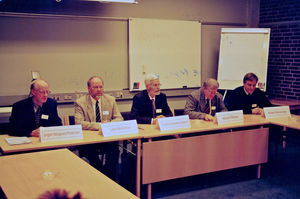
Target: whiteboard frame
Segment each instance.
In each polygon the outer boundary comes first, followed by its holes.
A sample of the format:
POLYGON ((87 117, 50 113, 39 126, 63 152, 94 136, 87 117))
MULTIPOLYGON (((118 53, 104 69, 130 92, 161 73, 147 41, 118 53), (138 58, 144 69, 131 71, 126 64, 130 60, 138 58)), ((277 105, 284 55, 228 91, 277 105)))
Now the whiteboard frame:
MULTIPOLYGON (((241 86, 243 83, 243 78, 246 73, 251 72, 255 73, 258 77, 259 79, 257 83, 257 88, 258 86, 261 90, 266 91, 267 81, 268 58, 269 50, 270 32, 270 28, 223 28, 221 29, 220 50, 219 56, 218 73, 218 81, 220 85, 219 89, 234 89, 237 87, 241 86), (267 36, 264 39, 264 45, 266 45, 266 48, 264 48, 264 59, 264 64, 260 66, 261 70, 259 71, 247 68, 248 71, 243 74, 239 74, 240 79, 238 80, 233 79, 231 80, 224 80, 222 76, 222 70, 223 72, 225 66, 223 65, 226 59, 227 58, 222 55, 224 54, 223 50, 225 44, 223 43, 225 35, 233 33, 234 34, 240 34, 241 36, 245 35, 254 34, 263 34, 267 36)), ((231 72, 235 72, 237 71, 233 71, 231 72)))

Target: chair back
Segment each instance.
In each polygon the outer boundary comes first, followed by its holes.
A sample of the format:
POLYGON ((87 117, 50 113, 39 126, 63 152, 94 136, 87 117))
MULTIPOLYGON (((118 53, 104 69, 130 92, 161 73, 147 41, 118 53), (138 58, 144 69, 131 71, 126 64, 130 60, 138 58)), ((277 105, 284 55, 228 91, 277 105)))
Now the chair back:
POLYGON ((64 126, 65 125, 75 125, 75 117, 71 115, 65 115, 63 119, 64 126))

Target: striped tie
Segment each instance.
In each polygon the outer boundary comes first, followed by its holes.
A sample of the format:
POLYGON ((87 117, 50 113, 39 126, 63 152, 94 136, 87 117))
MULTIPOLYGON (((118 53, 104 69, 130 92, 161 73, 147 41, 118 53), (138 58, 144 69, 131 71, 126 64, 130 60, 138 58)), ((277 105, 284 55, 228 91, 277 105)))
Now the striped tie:
POLYGON ((35 118, 36 128, 40 127, 40 123, 41 113, 41 108, 42 107, 38 106, 37 111, 35 113, 35 118))
POLYGON ((210 114, 210 110, 209 99, 207 99, 206 102, 204 110, 204 113, 209 114, 210 114))
POLYGON ((99 103, 97 100, 95 109, 96 111, 96 122, 101 122, 100 113, 98 102, 99 103))

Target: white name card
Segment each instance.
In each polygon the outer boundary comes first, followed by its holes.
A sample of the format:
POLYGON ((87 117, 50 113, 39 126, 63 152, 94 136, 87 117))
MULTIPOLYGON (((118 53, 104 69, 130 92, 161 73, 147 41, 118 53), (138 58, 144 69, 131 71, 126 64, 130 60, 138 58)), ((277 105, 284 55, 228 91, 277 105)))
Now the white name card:
POLYGON ((100 124, 102 131, 104 137, 120 135, 130 134, 134 134, 138 133, 138 129, 137 122, 136 120, 127 120, 129 121, 112 122, 108 123, 104 123, 100 124))
POLYGON ((161 118, 157 119, 159 127, 161 131, 173 130, 178 129, 190 128, 191 126, 190 121, 188 115, 184 115, 182 116, 169 117, 161 118))
POLYGON ((272 118, 280 118, 291 117, 289 106, 279 106, 275 107, 266 107, 264 109, 263 107, 265 116, 267 119, 272 118))
POLYGON ((59 141, 66 140, 72 140, 83 139, 82 128, 82 126, 80 125, 71 125, 69 126, 64 126, 46 127, 40 127, 40 138, 41 142, 59 141))
POLYGON ((217 121, 219 125, 226 124, 236 123, 240 123, 243 122, 243 114, 242 110, 238 110, 236 111, 220 112, 216 113, 217 121))

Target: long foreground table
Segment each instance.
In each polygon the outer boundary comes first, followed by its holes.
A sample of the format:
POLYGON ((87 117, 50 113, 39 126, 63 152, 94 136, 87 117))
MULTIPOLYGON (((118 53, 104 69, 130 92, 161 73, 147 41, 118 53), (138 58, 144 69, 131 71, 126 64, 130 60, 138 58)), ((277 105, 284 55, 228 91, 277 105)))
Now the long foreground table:
POLYGON ((272 124, 299 129, 300 116, 294 116, 290 119, 285 120, 279 119, 272 119, 268 120, 258 115, 244 115, 244 122, 225 125, 219 125, 213 122, 208 122, 201 120, 191 120, 191 128, 161 132, 155 125, 139 125, 139 133, 135 134, 105 138, 97 132, 93 131, 84 131, 84 136, 83 140, 79 140, 55 142, 41 143, 38 138, 30 138, 33 143, 23 145, 9 146, 4 139, 8 135, 0 135, 0 146, 3 154, 7 154, 12 153, 64 147, 106 142, 118 141, 131 139, 136 141, 137 145, 136 164, 136 195, 140 197, 141 184, 146 184, 148 187, 148 198, 151 198, 151 183, 177 178, 222 170, 227 169, 251 165, 258 165, 257 176, 260 177, 260 164, 267 162, 268 146, 268 128, 264 128, 265 125, 272 124))
MULTIPOLYGON (((5 138, 12 137, 6 134, 0 136, 0 145, 1 153, 7 155, 5 154, 10 154, 43 150, 62 148, 76 146, 92 144, 110 142, 128 140, 136 140, 137 150, 137 157, 140 157, 141 151, 141 140, 142 136, 141 133, 107 137, 103 137, 103 135, 97 131, 91 131, 83 130, 83 140, 76 140, 58 141, 41 143, 38 137, 31 137, 29 138, 33 143, 16 145, 11 146, 6 142, 5 138)), ((136 195, 140 197, 140 189, 141 175, 140 171, 141 165, 141 158, 137 158, 136 161, 136 195)))
POLYGON ((101 198, 136 199, 137 197, 92 167, 67 149, 55 150, 20 154, 0 157, 0 184, 5 196, 9 199, 31 199, 36 198, 48 191, 52 191, 56 189, 65 190, 72 196, 79 192, 81 193, 83 198, 96 199, 101 198))

